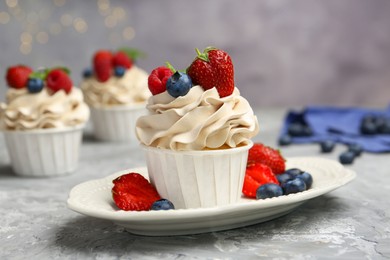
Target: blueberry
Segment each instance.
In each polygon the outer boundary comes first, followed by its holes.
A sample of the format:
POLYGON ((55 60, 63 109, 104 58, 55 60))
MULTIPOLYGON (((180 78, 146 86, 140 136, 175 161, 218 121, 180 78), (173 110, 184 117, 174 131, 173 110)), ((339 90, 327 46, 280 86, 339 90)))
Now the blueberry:
POLYGON ((302 136, 303 131, 303 127, 305 127, 301 124, 299 123, 293 123, 289 125, 288 129, 288 133, 292 136, 302 136))
POLYGON ((288 128, 288 132, 291 136, 296 137, 301 137, 310 136, 313 134, 312 129, 308 126, 304 124, 298 123, 292 123, 288 128))
POLYGON ((296 178, 294 179, 289 181, 285 183, 284 188, 283 186, 284 194, 287 195, 292 193, 296 193, 301 192, 306 190, 306 185, 304 181, 300 178, 296 178))
POLYGON ((287 173, 283 173, 281 174, 277 174, 276 176, 281 186, 285 186, 283 185, 288 181, 296 177, 294 177, 287 173))
POLYGON ((293 178, 294 178, 303 173, 303 171, 297 168, 292 168, 287 170, 284 172, 288 174, 293 178))
POLYGON ((114 69, 114 73, 116 77, 123 77, 125 73, 126 70, 127 69, 121 66, 116 66, 114 69))
POLYGON ((259 187, 256 192, 256 199, 264 199, 268 198, 277 197, 283 195, 283 191, 281 187, 279 185, 271 183, 266 183, 268 184, 264 184, 259 187))
POLYGON ((174 206, 172 202, 166 199, 161 199, 154 202, 151 207, 151 210, 165 210, 174 209, 174 206))
POLYGON ((30 78, 29 80, 28 78, 27 87, 29 92, 32 93, 37 93, 41 91, 42 90, 44 85, 43 80, 42 80, 38 78, 30 78))
POLYGON ((363 151, 363 150, 362 146, 356 143, 351 143, 353 144, 349 144, 348 147, 348 151, 353 152, 355 155, 355 157, 360 156, 363 151))
POLYGON ((292 142, 291 136, 287 134, 286 134, 282 136, 281 136, 278 141, 278 143, 281 147, 282 146, 290 145, 292 142))
POLYGON ((321 151, 323 153, 328 153, 332 152, 335 146, 335 142, 331 140, 325 140, 320 143, 321 151))
POLYGON ((297 176, 297 178, 298 178, 302 179, 305 183, 306 187, 306 189, 308 189, 312 186, 313 180, 311 174, 310 174, 307 172, 303 172, 303 173, 297 176))
POLYGON ((378 127, 378 132, 382 134, 390 134, 390 118, 387 118, 383 124, 379 129, 378 127))
POLYGON ((313 131, 312 130, 309 126, 305 125, 303 128, 303 136, 311 136, 313 135, 313 131))
POLYGON ((381 124, 378 121, 378 117, 374 115, 369 115, 371 114, 364 116, 361 121, 360 128, 360 132, 365 135, 372 135, 377 134, 378 130, 378 123, 381 124))
POLYGON ((345 164, 352 164, 355 158, 355 153, 354 153, 350 151, 347 151, 340 154, 339 159, 340 163, 345 164))
POLYGON ((192 86, 192 81, 190 77, 185 73, 180 72, 176 71, 167 81, 166 86, 168 92, 172 97, 176 98, 180 96, 185 96, 189 91, 192 86))
POLYGON ((83 72, 82 76, 84 77, 82 78, 88 78, 92 77, 93 73, 92 69, 90 68, 86 68, 83 72))

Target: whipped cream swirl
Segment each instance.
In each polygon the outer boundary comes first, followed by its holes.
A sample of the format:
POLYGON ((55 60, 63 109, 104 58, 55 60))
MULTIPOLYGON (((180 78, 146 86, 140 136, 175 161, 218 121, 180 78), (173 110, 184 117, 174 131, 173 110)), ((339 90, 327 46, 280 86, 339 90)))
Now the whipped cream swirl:
POLYGON ((124 73, 123 77, 111 76, 107 82, 100 82, 94 77, 86 79, 81 83, 81 88, 84 94, 86 103, 93 107, 103 107, 119 105, 129 105, 138 104, 144 102, 149 98, 150 94, 147 81, 148 79, 148 74, 143 70, 134 65, 124 73))
POLYGON ((64 90, 60 90, 53 94, 45 87, 41 92, 33 94, 29 93, 27 88, 19 89, 14 89, 10 88, 7 93, 7 104, 0 102, 0 126, 2 130, 27 130, 49 128, 62 128, 74 126, 85 123, 89 118, 89 108, 83 101, 83 95, 80 89, 73 87, 70 93, 66 94, 64 90))
POLYGON ((144 145, 174 150, 195 150, 214 149, 233 148, 238 146, 247 144, 250 139, 258 133, 258 122, 247 100, 240 95, 239 91, 236 87, 234 91, 230 96, 220 98, 215 88, 204 91, 202 87, 198 86, 193 86, 186 96, 173 98, 166 92, 153 96, 149 98, 147 107, 150 114, 139 118, 136 125, 136 133, 138 138, 144 145))

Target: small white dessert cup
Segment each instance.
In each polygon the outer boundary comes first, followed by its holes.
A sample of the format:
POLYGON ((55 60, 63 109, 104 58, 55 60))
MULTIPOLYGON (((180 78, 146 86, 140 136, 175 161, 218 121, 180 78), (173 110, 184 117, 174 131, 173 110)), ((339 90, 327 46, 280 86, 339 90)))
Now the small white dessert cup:
POLYGON ((161 197, 168 199, 174 204, 175 209, 204 208, 233 204, 239 201, 242 195, 242 190, 248 155, 248 150, 253 146, 253 142, 250 141, 247 145, 235 148, 216 150, 188 151, 175 151, 167 149, 162 149, 141 145, 145 151, 147 164, 148 173, 151 183, 155 186, 161 197))
POLYGON ((64 175, 72 172, 78 167, 79 154, 79 150, 81 143, 84 124, 78 126, 63 128, 55 128, 18 131, 14 130, 5 130, 3 131, 11 162, 12 168, 15 174, 27 177, 51 177, 64 175))
POLYGON ((144 103, 140 104, 127 106, 95 107, 90 107, 91 113, 91 119, 93 126, 93 132, 95 137, 102 141, 121 142, 119 141, 132 142, 138 142, 135 133, 135 128, 138 117, 142 116, 148 113, 144 103))

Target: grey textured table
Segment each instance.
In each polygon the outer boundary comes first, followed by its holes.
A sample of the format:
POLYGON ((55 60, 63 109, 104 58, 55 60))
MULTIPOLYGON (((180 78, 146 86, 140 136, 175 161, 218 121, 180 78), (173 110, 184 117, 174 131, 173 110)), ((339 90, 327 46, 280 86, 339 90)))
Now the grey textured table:
MULTIPOLYGON (((100 178, 119 170, 145 165, 143 156, 136 144, 132 146, 124 143, 108 143, 98 142, 90 137, 90 129, 86 129, 78 170, 71 175, 54 178, 22 178, 14 175, 9 165, 9 160, 2 135, 0 142, 0 259, 116 259, 120 258, 145 259, 200 259, 207 258, 230 259, 252 259, 262 257, 282 259, 347 259, 358 258, 373 259, 390 258, 390 205, 388 197, 390 190, 389 154, 376 155, 364 153, 350 168, 357 172, 357 178, 346 186, 305 203, 292 213, 271 221, 238 229, 204 234, 172 237, 148 237, 133 235, 108 221, 83 216, 68 209, 66 203, 69 191, 75 185, 88 180, 100 178)), ((281 109, 260 109, 256 111, 262 132, 253 140, 275 146, 276 138, 284 113, 281 109)), ((319 153, 318 145, 293 145, 282 149, 284 156, 323 156, 334 160, 345 148, 338 146, 334 152, 325 156, 319 153)))

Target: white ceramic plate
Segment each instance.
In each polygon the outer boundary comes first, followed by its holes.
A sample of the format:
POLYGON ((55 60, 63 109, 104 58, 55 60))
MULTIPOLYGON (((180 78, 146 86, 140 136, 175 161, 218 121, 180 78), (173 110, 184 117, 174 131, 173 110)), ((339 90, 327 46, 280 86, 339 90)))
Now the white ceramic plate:
POLYGON ((118 210, 111 197, 112 180, 118 176, 130 172, 137 172, 147 177, 147 171, 145 167, 121 171, 104 178, 85 182, 74 187, 70 192, 68 200, 68 207, 75 211, 88 216, 109 220, 126 228, 129 232, 142 235, 159 236, 193 234, 237 228, 270 220, 288 213, 306 201, 324 194, 338 188, 351 181, 356 176, 355 172, 347 169, 337 162, 327 159, 311 157, 301 157, 297 158, 288 158, 287 163, 287 168, 299 168, 311 173, 314 181, 311 189, 299 193, 262 200, 258 200, 243 198, 236 204, 210 208, 185 209, 162 211, 143 211, 139 212, 118 210))

